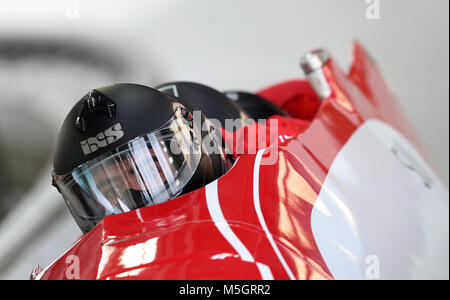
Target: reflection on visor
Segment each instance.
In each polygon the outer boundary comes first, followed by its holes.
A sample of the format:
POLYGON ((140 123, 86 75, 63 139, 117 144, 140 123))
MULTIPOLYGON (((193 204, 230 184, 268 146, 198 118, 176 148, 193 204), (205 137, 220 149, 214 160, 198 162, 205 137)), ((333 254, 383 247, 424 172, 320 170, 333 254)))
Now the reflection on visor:
POLYGON ((77 168, 67 175, 54 177, 72 214, 83 231, 87 232, 107 215, 116 214, 147 206, 164 202, 175 197, 180 194, 195 172, 201 160, 200 133, 194 124, 188 122, 183 116, 182 109, 178 108, 173 117, 162 127, 156 131, 137 138, 109 153, 91 161, 77 168))

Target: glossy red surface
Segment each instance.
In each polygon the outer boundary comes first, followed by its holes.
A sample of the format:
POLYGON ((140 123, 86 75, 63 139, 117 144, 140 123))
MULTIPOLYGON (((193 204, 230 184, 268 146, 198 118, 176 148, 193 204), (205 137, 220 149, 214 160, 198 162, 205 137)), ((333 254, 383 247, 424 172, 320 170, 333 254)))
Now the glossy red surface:
MULTIPOLYGON (((258 186, 261 214, 279 252, 275 250, 260 221, 255 207, 254 178, 256 154, 241 155, 234 168, 218 180, 218 198, 223 215, 229 227, 253 257, 254 261, 245 260, 221 233, 208 209, 206 189, 202 188, 168 202, 126 213, 107 217, 41 274, 41 279, 66 279, 67 257, 74 254, 80 258, 80 279, 261 279, 262 275, 256 263, 267 265, 274 279, 289 279, 288 269, 296 279, 333 279, 316 245, 312 232, 310 219, 312 209, 328 171, 336 155, 356 129, 367 119, 377 118, 391 125, 407 136, 414 139, 402 116, 394 98, 375 67, 359 45, 355 45, 354 52, 355 61, 349 75, 344 73, 332 58, 325 67, 324 71, 333 92, 322 104, 309 125, 301 129, 296 136, 280 145, 267 151, 277 151, 278 159, 275 165, 260 165, 258 186), (280 258, 280 254, 286 264, 280 258)), ((294 81, 266 89, 264 93, 276 98, 277 93, 286 97, 297 92, 293 86, 299 83, 294 81)), ((297 107, 290 102, 290 107, 297 107)))

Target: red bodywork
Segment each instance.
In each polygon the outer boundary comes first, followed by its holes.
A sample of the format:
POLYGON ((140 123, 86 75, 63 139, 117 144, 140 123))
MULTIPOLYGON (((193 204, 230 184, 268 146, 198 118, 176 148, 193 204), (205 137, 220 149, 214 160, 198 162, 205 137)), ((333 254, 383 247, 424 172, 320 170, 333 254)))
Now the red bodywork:
POLYGON ((391 125, 411 140, 415 141, 392 95, 378 70, 360 46, 356 44, 354 48, 354 63, 349 74, 344 73, 332 58, 323 69, 332 90, 332 95, 321 103, 306 81, 289 81, 263 90, 259 94, 288 110, 297 119, 279 118, 280 136, 289 136, 278 146, 278 162, 274 165, 256 165, 257 154, 243 154, 232 169, 214 183, 214 187, 204 187, 168 202, 117 215, 107 217, 41 274, 41 279, 66 279, 68 267, 74 254, 80 260, 80 279, 268 279, 333 279, 318 249, 312 233, 310 219, 312 209, 330 167, 337 154, 352 134, 365 120, 376 118, 391 125), (220 222, 212 217, 207 197, 208 189, 217 187, 220 212, 224 219, 220 222), (232 244, 223 234, 223 227, 230 229, 239 242, 232 244), (259 216, 255 198, 255 187, 259 192, 259 216), (254 187, 254 176, 259 176, 258 186, 254 187))

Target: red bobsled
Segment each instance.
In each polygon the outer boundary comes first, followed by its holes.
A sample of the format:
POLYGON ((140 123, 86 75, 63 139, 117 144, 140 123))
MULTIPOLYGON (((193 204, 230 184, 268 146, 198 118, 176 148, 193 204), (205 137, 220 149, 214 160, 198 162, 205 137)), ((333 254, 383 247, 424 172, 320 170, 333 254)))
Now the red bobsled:
POLYGON ((255 154, 242 154, 228 173, 204 187, 165 203, 107 217, 52 264, 34 277, 40 279, 191 279, 423 279, 448 277, 448 192, 429 166, 413 133, 403 117, 395 98, 386 85, 379 71, 359 44, 354 46, 354 61, 349 73, 343 72, 336 62, 323 51, 307 53, 302 63, 309 81, 288 81, 263 90, 259 94, 289 112, 295 118, 277 117, 279 132, 278 145, 259 145, 255 154), (264 163, 275 157, 275 163, 264 163))

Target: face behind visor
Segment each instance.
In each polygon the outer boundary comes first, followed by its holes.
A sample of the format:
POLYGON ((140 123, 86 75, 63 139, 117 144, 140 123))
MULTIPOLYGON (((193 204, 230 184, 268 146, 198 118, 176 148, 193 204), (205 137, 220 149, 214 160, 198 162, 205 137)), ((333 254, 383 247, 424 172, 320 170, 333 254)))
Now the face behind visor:
POLYGON ((215 136, 216 146, 214 153, 207 152, 202 142, 205 137, 211 135, 210 131, 201 131, 201 127, 192 120, 193 112, 181 104, 150 88, 134 85, 116 85, 91 92, 85 96, 70 113, 63 125, 56 145, 53 176, 54 182, 64 199, 77 223, 83 232, 88 232, 106 216, 125 212, 146 206, 162 203, 207 184, 227 171, 231 164, 226 158, 220 142, 215 136), (78 148, 74 151, 68 148, 64 141, 69 141, 78 148), (75 163, 66 162, 72 158, 75 163), (59 161, 60 157, 64 157, 64 162, 59 161), (60 155, 65 150, 68 155, 60 155), (67 172, 62 172, 64 168, 69 168, 67 172), (140 97, 140 101, 136 101, 136 96, 140 97), (76 139, 79 144, 73 143, 76 139))

